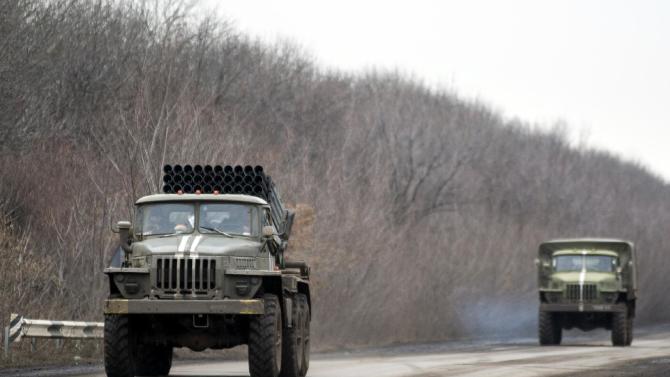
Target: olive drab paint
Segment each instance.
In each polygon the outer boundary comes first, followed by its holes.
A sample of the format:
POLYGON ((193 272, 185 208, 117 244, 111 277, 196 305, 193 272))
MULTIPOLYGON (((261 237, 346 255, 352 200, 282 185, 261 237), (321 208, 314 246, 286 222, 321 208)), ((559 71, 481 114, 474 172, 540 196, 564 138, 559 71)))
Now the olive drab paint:
POLYGON ((587 331, 597 328, 603 328, 612 330, 612 343, 616 346, 629 346, 633 339, 633 324, 637 294, 637 270, 634 244, 628 241, 612 239, 566 239, 545 242, 540 245, 536 262, 538 270, 539 310, 538 336, 541 345, 556 345, 562 342, 562 330, 576 328, 587 331))
POLYGON ((309 280, 310 270, 306 262, 285 259, 294 215, 284 207, 273 181, 260 166, 202 165, 166 165, 163 170, 163 193, 146 196, 136 200, 136 217, 132 223, 120 222, 117 227, 122 245, 113 265, 104 271, 109 279, 110 292, 105 304, 105 369, 109 377, 126 376, 141 371, 169 374, 173 347, 187 347, 194 351, 228 348, 243 344, 249 345, 249 368, 252 376, 305 376, 309 365, 310 287, 309 280), (133 357, 127 356, 128 348, 138 349, 138 354, 133 357))

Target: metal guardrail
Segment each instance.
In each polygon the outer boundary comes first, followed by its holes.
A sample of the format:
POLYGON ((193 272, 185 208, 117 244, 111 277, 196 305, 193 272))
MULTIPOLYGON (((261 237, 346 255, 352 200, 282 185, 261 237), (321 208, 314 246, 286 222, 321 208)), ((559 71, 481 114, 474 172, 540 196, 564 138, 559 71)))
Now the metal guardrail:
POLYGON ((75 339, 98 339, 103 338, 104 328, 104 324, 100 322, 62 321, 28 319, 16 314, 11 314, 9 326, 5 327, 4 342, 4 349, 5 357, 8 357, 10 349, 11 343, 18 342, 23 338, 75 339))

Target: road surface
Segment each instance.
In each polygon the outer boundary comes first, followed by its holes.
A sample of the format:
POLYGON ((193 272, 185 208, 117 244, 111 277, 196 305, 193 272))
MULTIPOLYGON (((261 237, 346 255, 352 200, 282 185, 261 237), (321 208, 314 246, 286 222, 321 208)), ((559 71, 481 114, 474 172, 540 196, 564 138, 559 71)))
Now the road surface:
MULTIPOLYGON (((448 343, 431 345, 394 347, 360 352, 323 354, 313 357, 308 377, 399 377, 406 376, 427 377, 450 376, 485 377, 508 376, 522 377, 543 376, 571 376, 592 377, 619 376, 670 376, 670 328, 666 328, 648 329, 639 334, 631 347, 614 347, 610 345, 608 333, 600 332, 592 335, 575 337, 570 334, 564 337, 564 345, 555 347, 538 347, 534 339, 525 339, 508 342, 448 343)), ((171 376, 187 377, 247 377, 248 373, 246 362, 238 361, 218 362, 178 362, 172 369, 171 376)), ((66 372, 44 370, 28 372, 24 371, 16 375, 25 376, 43 376, 74 375, 75 371, 71 369, 66 372)), ((77 375, 88 377, 105 377, 99 366, 96 372, 80 370, 77 375)))

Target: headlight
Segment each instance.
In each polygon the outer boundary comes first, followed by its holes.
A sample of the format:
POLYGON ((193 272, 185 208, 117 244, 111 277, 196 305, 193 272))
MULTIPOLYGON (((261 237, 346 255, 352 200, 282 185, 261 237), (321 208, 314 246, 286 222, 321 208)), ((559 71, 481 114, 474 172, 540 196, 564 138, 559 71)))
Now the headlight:
POLYGON ((546 298, 549 303, 556 303, 560 301, 562 297, 562 292, 547 292, 546 294, 546 298))
POLYGON ((605 302, 606 302, 610 303, 615 301, 617 297, 618 293, 616 292, 601 292, 601 299, 605 302))

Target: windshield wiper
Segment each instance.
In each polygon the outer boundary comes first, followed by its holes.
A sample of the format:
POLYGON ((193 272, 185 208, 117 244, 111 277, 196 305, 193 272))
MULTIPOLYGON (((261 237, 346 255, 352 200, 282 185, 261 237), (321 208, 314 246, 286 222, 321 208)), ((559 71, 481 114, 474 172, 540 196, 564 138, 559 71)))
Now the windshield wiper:
POLYGON ((178 235, 188 234, 189 233, 178 232, 174 232, 176 233, 171 233, 159 235, 158 237, 160 238, 173 236, 178 235))
POLYGON ((230 238, 234 238, 234 236, 223 231, 215 228, 209 227, 204 227, 202 226, 199 228, 204 229, 210 231, 212 231, 230 238))

